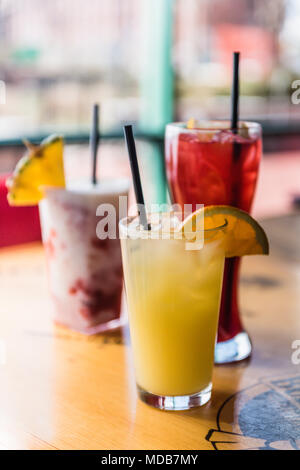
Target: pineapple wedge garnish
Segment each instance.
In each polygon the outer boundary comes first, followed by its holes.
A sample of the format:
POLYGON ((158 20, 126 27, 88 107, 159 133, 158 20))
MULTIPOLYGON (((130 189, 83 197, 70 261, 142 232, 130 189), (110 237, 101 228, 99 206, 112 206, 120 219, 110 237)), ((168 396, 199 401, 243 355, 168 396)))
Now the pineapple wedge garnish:
POLYGON ((12 176, 8 179, 6 183, 8 190, 7 196, 9 204, 13 206, 36 205, 44 196, 43 191, 43 187, 48 186, 61 187, 65 187, 65 181, 63 159, 63 140, 62 136, 52 135, 47 138, 38 146, 32 144, 26 141, 24 141, 27 148, 27 152, 20 160, 17 164, 12 176))

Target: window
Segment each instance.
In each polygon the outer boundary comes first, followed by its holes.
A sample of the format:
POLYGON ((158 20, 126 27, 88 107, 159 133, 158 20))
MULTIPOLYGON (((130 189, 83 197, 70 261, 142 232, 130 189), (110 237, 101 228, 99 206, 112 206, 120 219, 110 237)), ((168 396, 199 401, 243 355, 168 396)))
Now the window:
POLYGON ((300 77, 300 3, 296 0, 185 0, 55 0, 48 2, 37 0, 0 0, 0 101, 5 86, 6 104, 0 104, 0 142, 32 136, 45 135, 52 131, 64 133, 80 140, 87 140, 93 101, 101 102, 101 129, 104 134, 120 134, 122 121, 140 121, 144 132, 162 139, 164 124, 173 118, 182 120, 191 117, 229 117, 232 50, 241 50, 241 117, 262 121, 267 132, 299 134, 299 106, 291 104, 292 82, 300 77))

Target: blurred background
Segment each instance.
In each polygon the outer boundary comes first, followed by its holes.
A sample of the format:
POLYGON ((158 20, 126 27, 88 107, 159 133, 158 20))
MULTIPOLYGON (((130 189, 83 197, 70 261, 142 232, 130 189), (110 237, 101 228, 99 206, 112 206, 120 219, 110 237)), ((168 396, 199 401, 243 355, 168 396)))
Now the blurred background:
POLYGON ((195 117, 228 118, 230 111, 230 91, 232 71, 232 50, 241 50, 241 89, 240 118, 258 121, 263 125, 265 154, 255 210, 260 216, 287 210, 300 187, 300 105, 292 104, 293 82, 300 78, 300 0, 106 0, 53 0, 49 3, 38 0, 0 0, 0 92, 2 100, 0 106, 0 172, 11 171, 23 151, 22 138, 26 136, 36 143, 51 132, 64 133, 67 143, 74 144, 66 149, 67 171, 71 175, 83 174, 82 161, 88 161, 87 150, 92 105, 96 100, 101 106, 101 128, 102 138, 99 171, 103 176, 128 174, 127 160, 122 139, 122 122, 134 122, 139 141, 139 153, 143 161, 142 172, 159 181, 155 193, 147 196, 159 200, 163 199, 162 164, 164 127, 167 122, 195 117), (266 197, 267 188, 277 188, 273 195, 266 197))

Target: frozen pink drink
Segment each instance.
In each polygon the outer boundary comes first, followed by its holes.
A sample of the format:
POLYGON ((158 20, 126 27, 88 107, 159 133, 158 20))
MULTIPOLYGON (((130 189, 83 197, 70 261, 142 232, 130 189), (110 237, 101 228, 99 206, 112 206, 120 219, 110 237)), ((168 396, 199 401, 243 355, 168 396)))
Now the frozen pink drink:
POLYGON ((119 196, 128 196, 128 182, 124 180, 103 181, 96 185, 81 183, 71 185, 65 189, 46 188, 46 197, 40 202, 40 208, 43 242, 45 247, 50 291, 54 302, 55 310, 55 322, 86 334, 92 334, 105 331, 116 327, 120 325, 121 301, 123 280, 120 245, 118 234, 113 238, 100 239, 96 233, 97 225, 101 219, 96 213, 97 207, 102 204, 110 204, 114 206, 116 214, 116 226, 118 226, 119 212, 119 196))

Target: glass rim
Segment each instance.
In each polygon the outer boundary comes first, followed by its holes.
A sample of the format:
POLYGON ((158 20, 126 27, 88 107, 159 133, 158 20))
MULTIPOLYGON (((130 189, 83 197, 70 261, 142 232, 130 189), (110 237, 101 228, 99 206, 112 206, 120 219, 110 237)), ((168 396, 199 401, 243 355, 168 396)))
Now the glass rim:
POLYGON ((118 193, 120 196, 123 193, 128 193, 130 186, 130 182, 129 178, 115 178, 111 177, 100 181, 94 186, 87 178, 86 180, 80 179, 67 182, 65 186, 42 185, 41 187, 44 194, 44 197, 40 200, 42 200, 51 194, 60 194, 58 193, 81 195, 100 194, 113 194, 118 193), (113 186, 115 185, 116 189, 113 186))
MULTIPOLYGON (((214 233, 220 231, 224 229, 228 226, 228 221, 225 217, 224 219, 224 223, 215 227, 210 228, 206 229, 204 228, 200 230, 190 231, 184 230, 185 235, 186 234, 208 233, 214 233)), ((136 214, 131 216, 127 216, 119 220, 119 226, 123 228, 127 228, 129 224, 128 223, 129 219, 131 222, 137 218, 139 216, 136 214)), ((151 213, 152 215, 155 214, 171 214, 172 212, 159 212, 155 213, 151 213)), ((170 231, 166 230, 159 230, 158 233, 170 233, 170 231)), ((182 212, 173 212, 173 215, 180 214, 182 215, 182 212)), ((146 232, 148 231, 144 229, 140 231, 142 232, 146 232)), ((148 216, 150 215, 149 213, 148 216)))
MULTIPOLYGON (((231 124, 230 120, 226 119, 200 119, 196 120, 200 125, 200 127, 192 128, 187 128, 186 125, 188 121, 179 121, 166 124, 166 129, 169 128, 179 129, 183 132, 190 133, 202 133, 214 131, 216 132, 221 131, 232 131, 231 124), (201 123, 205 123, 210 124, 217 123, 211 126, 201 127, 201 123), (228 122, 228 127, 222 127, 221 124, 227 124, 228 122), (219 127, 217 124, 220 124, 219 127)), ((240 120, 237 129, 239 130, 243 130, 246 128, 241 125, 244 124, 249 129, 256 129, 261 131, 262 127, 260 123, 254 121, 250 121, 240 120)))

